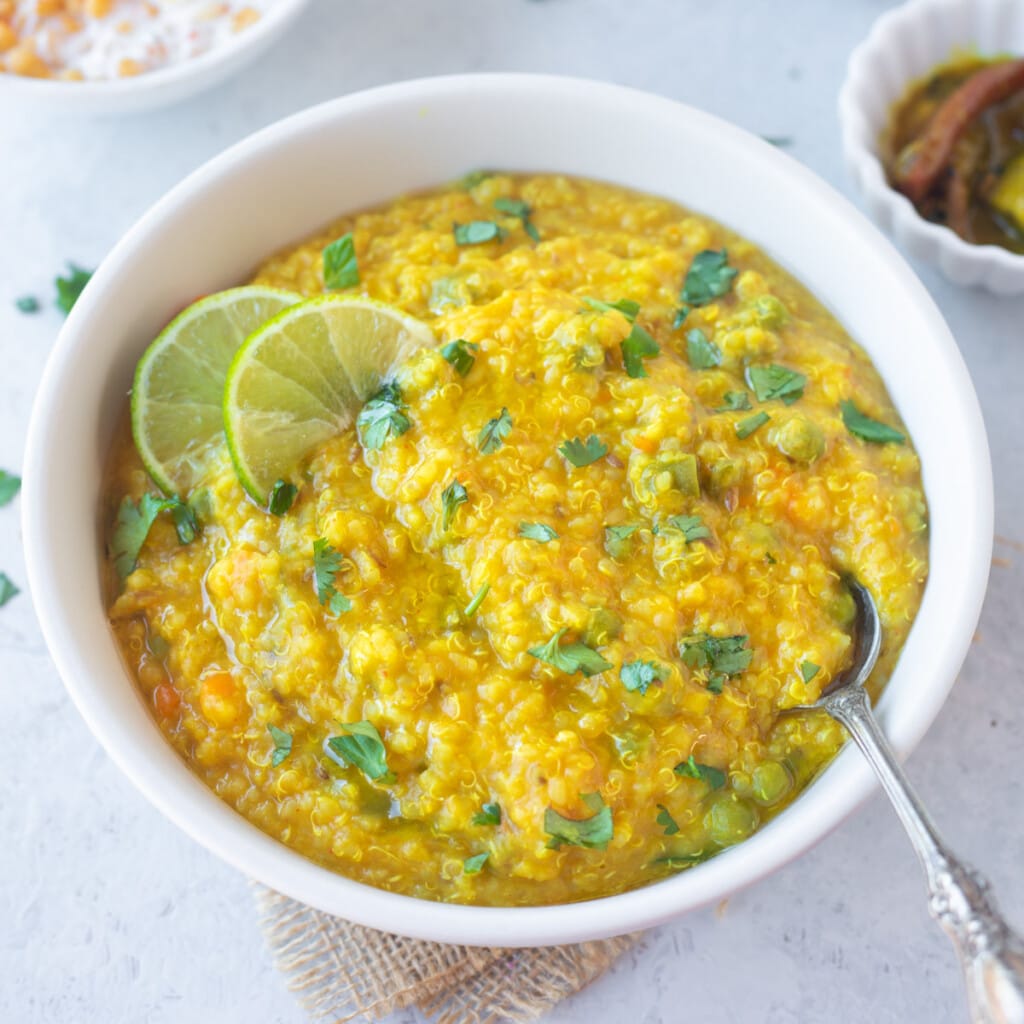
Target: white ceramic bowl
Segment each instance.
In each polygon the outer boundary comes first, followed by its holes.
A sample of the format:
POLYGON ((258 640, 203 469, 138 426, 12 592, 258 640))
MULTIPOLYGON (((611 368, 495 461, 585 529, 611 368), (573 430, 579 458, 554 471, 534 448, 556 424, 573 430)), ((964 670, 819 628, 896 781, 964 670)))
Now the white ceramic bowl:
POLYGON ((961 50, 975 49, 983 55, 1024 54, 1024 4, 1019 0, 914 0, 880 17, 863 43, 853 51, 838 101, 844 156, 871 216, 912 256, 936 264, 948 279, 959 285, 979 286, 1000 294, 1024 293, 1024 257, 994 245, 976 245, 966 242, 947 227, 931 223, 919 215, 910 200, 889 186, 879 155, 879 143, 892 104, 902 96, 908 85, 961 50))
POLYGON ((121 662, 101 601, 100 485, 103 462, 140 353, 173 313, 194 296, 242 282, 264 256, 307 235, 338 215, 484 167, 556 171, 605 179, 675 199, 741 230, 805 282, 835 313, 872 356, 919 448, 931 511, 931 576, 905 651, 881 703, 881 719, 897 750, 905 754, 918 741, 940 708, 968 648, 985 589, 992 541, 992 485, 987 443, 976 397, 954 341, 928 294, 888 242, 844 199, 772 145, 708 115, 658 97, 611 85, 541 76, 481 75, 413 81, 353 95, 300 113, 247 139, 192 174, 151 209, 103 262, 65 323, 38 391, 25 458, 24 532, 31 589, 49 649, 78 708, 111 756, 155 805, 193 837, 252 877, 306 903, 365 925, 440 941, 506 945, 553 944, 617 934, 649 926, 746 885, 799 854, 840 822, 872 790, 872 775, 854 750, 846 750, 794 805, 749 840, 702 865, 656 885, 596 901, 541 908, 479 908, 432 903, 368 888, 316 865, 259 831, 207 790, 164 741, 121 662), (629 125, 629 145, 608 144, 608 124, 629 125))
POLYGON ((0 110, 9 110, 19 106, 41 112, 80 115, 131 113, 166 106, 210 88, 244 67, 270 47, 308 4, 310 0, 275 0, 258 21, 239 32, 226 42, 195 57, 137 76, 109 80, 73 82, 51 79, 38 79, 0 72, 0 110))

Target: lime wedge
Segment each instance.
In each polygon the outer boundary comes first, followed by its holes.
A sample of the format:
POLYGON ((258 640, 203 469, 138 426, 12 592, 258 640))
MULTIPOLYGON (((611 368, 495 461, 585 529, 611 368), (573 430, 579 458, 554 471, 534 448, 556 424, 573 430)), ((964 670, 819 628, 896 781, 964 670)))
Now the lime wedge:
POLYGON ((299 295, 276 289, 252 286, 226 290, 201 299, 179 314, 148 347, 136 367, 131 400, 132 431, 135 445, 150 476, 167 494, 186 495, 202 477, 215 445, 223 433, 222 403, 225 379, 235 352, 247 336, 283 309, 302 300, 299 295))
POLYGON ((224 389, 224 426, 234 467, 246 492, 263 507, 276 481, 294 476, 299 462, 307 452, 350 426, 364 404, 401 363, 419 349, 436 344, 430 327, 393 307, 363 297, 325 295, 286 309, 246 340, 233 359, 224 389))

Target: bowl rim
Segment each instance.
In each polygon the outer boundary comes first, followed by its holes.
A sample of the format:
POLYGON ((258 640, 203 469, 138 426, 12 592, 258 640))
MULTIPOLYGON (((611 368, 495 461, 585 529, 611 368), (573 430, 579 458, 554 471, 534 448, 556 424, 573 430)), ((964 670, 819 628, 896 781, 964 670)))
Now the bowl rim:
POLYGON ((879 130, 865 110, 865 91, 884 88, 888 106, 895 102, 916 76, 906 75, 893 90, 879 85, 886 80, 876 72, 879 59, 890 49, 899 33, 936 16, 945 16, 954 9, 974 10, 985 6, 984 0, 907 0, 902 5, 884 12, 872 25, 867 35, 850 54, 838 98, 838 111, 844 156, 859 186, 887 226, 895 226, 910 239, 910 246, 917 240, 927 243, 958 262, 972 264, 986 272, 1001 271, 1018 276, 1024 284, 1024 256, 994 244, 979 244, 968 242, 947 226, 930 221, 921 215, 908 197, 889 184, 879 152, 879 130))
MULTIPOLYGON (((180 207, 244 169, 247 163, 304 135, 389 103, 420 111, 427 104, 484 94, 543 98, 555 91, 574 101, 613 104, 675 120, 686 117, 782 169, 817 201, 838 210, 850 231, 859 234, 918 309, 958 391, 958 417, 971 453, 970 522, 959 558, 966 578, 958 597, 965 621, 934 638, 936 665, 943 665, 942 682, 887 729, 896 751, 904 755, 921 738, 944 701, 968 647, 987 583, 993 528, 991 465, 980 408, 958 349, 932 299, 893 247, 848 201, 801 164, 751 134, 706 113, 665 98, 613 84, 559 76, 497 73, 431 77, 382 86, 319 104, 262 129, 208 161, 154 203, 107 256, 66 321, 45 368, 34 405, 26 447, 22 511, 28 580, 45 640, 68 691, 91 730, 129 779, 165 816, 221 858, 257 880, 300 901, 361 924, 418 938, 475 945, 551 945, 605 937, 656 925, 680 913, 717 900, 756 881, 812 846, 850 814, 876 787, 870 770, 849 743, 822 776, 835 781, 823 788, 820 781, 809 787, 793 805, 745 842, 682 874, 640 889, 584 902, 528 907, 482 907, 439 903, 382 891, 329 871, 259 831, 205 787, 163 742, 164 757, 131 732, 97 692, 69 622, 74 597, 62 592, 60 570, 47 555, 48 457, 58 433, 62 394, 75 388, 72 359, 89 344, 85 327, 102 293, 115 287, 119 272, 145 247, 149 236, 174 219, 180 207), (170 766, 169 756, 181 770, 163 775, 157 761, 170 766)), ((883 695, 879 716, 887 725, 889 703, 883 695)))
POLYGON ((106 113, 120 110, 126 100, 129 110, 158 104, 166 97, 168 102, 188 92, 193 83, 196 89, 215 84, 220 78, 219 72, 230 73, 246 56, 254 55, 272 42, 275 35, 284 31, 292 20, 309 4, 311 0, 277 0, 274 4, 262 12, 259 20, 222 43, 196 55, 136 76, 109 79, 70 81, 54 78, 41 79, 0 71, 0 101, 15 102, 23 99, 27 104, 45 106, 60 112, 71 113, 90 109, 106 113))

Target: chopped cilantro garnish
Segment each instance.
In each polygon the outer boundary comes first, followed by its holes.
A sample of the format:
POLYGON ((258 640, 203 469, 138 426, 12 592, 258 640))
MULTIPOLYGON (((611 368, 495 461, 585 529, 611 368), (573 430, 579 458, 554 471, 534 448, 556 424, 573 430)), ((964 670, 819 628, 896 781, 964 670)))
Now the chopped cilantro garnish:
POLYGON ((28 314, 38 312, 40 308, 40 303, 36 297, 29 295, 19 297, 15 301, 15 305, 20 312, 28 314))
POLYGON ((528 539, 536 540, 541 543, 546 543, 558 538, 557 532, 549 526, 541 523, 521 522, 519 525, 519 536, 528 539))
POLYGON ((507 198, 498 198, 493 204, 496 209, 511 216, 519 218, 525 231, 534 242, 540 242, 539 232, 531 220, 531 209, 525 201, 507 198))
POLYGON ((720 350, 706 335, 700 328, 694 328, 688 332, 686 337, 688 362, 695 369, 710 369, 720 365, 722 360, 722 354, 720 350))
POLYGON ((667 526, 683 533, 684 539, 687 544, 700 539, 706 539, 711 537, 711 531, 703 522, 699 516, 691 515, 677 515, 669 517, 666 521, 667 526))
POLYGON ((274 742, 274 750, 271 761, 271 765, 275 767, 279 766, 292 752, 293 738, 289 733, 269 723, 268 730, 274 742))
POLYGON ((463 224, 457 223, 453 225, 453 231, 456 244, 461 245, 475 245, 494 240, 503 240, 507 233, 504 228, 492 221, 478 220, 463 224))
POLYGON ((561 639, 568 629, 563 627, 555 633, 547 643, 530 648, 527 653, 541 661, 570 675, 578 672, 587 677, 609 670, 614 667, 596 651, 580 641, 564 645, 560 644, 561 639))
POLYGON ((363 407, 357 417, 356 424, 360 439, 366 449, 381 449, 387 441, 403 434, 411 428, 411 422, 403 411, 404 405, 398 386, 392 382, 384 385, 363 407))
POLYGON ((484 454, 490 454, 498 450, 502 445, 512 428, 512 418, 507 408, 503 408, 498 416, 489 420, 481 430, 478 439, 479 450, 484 454))
POLYGON ((298 493, 298 487, 282 479, 278 479, 273 486, 268 502, 268 511, 275 516, 283 516, 291 507, 298 493))
POLYGON ((322 253, 322 273, 325 287, 333 290, 351 287, 359 283, 359 271, 352 233, 347 233, 325 247, 322 253))
POLYGON ((632 378, 641 378, 649 376, 643 364, 643 359, 657 356, 661 350, 656 340, 642 327, 634 322, 630 334, 620 343, 624 366, 628 375, 632 378))
POLYGON ((463 339, 456 339, 442 346, 439 353, 461 376, 465 377, 475 363, 475 357, 474 353, 478 351, 479 347, 476 343, 468 342, 463 339))
POLYGON ((714 767, 696 762, 692 753, 687 760, 676 765, 674 771, 677 775, 692 777, 706 782, 712 790, 721 788, 725 785, 727 777, 725 772, 714 767))
POLYGON ((608 447, 595 435, 590 435, 584 442, 578 437, 563 442, 557 450, 575 467, 583 467, 595 462, 608 453, 608 447))
POLYGON ((890 443, 904 443, 905 435, 896 429, 871 418, 860 411, 851 400, 843 400, 840 405, 843 422, 849 432, 855 436, 867 442, 879 444, 890 443))
POLYGON ((738 271, 728 265, 727 252, 724 248, 720 251, 704 250, 696 255, 686 276, 680 297, 681 303, 691 306, 702 306, 727 293, 731 288, 738 271))
POLYGON ((581 794, 581 800, 593 813, 591 817, 582 820, 568 819, 550 807, 545 810, 544 819, 544 830, 551 838, 546 845, 550 848, 557 849, 563 845, 572 845, 601 850, 605 849, 613 837, 613 822, 610 808, 606 806, 599 793, 581 794))
POLYGON ((490 589, 490 583, 485 582, 478 590, 464 610, 465 617, 469 618, 473 616, 479 608, 490 589))
POLYGON ((632 546, 632 536, 639 528, 639 524, 631 525, 605 526, 605 548, 612 557, 618 559, 626 556, 630 553, 632 546))
POLYGON ((751 408, 749 397, 746 391, 735 391, 729 390, 724 393, 723 398, 723 405, 716 410, 717 412, 736 411, 745 411, 751 408))
POLYGON ((469 857, 464 860, 464 873, 468 875, 479 873, 490 856, 489 852, 485 852, 480 854, 469 857))
POLYGON ((466 488, 456 479, 444 489, 441 496, 442 504, 442 531, 448 531, 454 519, 458 507, 462 504, 468 502, 468 494, 466 488))
POLYGON ((7 603, 20 592, 19 589, 7 575, 6 573, 0 571, 0 608, 7 603))
POLYGON ((768 366, 750 366, 747 371, 748 380, 759 401, 780 400, 789 405, 802 397, 807 378, 804 374, 773 364, 768 366))
POLYGON ((389 770, 386 759, 386 749, 378 731, 369 720, 339 725, 342 735, 332 736, 327 741, 325 751, 335 762, 345 767, 352 765, 360 770, 372 781, 393 782, 395 777, 389 770))
POLYGON ((687 305, 683 305, 676 309, 672 325, 673 329, 678 329, 682 327, 686 319, 691 311, 691 307, 687 305))
POLYGON ((128 498, 124 499, 119 509, 110 544, 110 552, 118 575, 123 581, 134 570, 140 553, 151 528, 157 517, 162 511, 170 511, 174 520, 180 543, 185 544, 194 540, 198 532, 198 525, 193 510, 177 497, 164 498, 148 493, 143 495, 137 506, 128 498))
POLYGON ((800 671, 804 683, 809 683, 820 671, 820 666, 808 660, 801 662, 800 671))
POLYGON ((326 538, 321 537, 314 541, 313 549, 314 559, 314 581, 315 589, 320 605, 327 606, 332 615, 339 615, 350 610, 352 606, 350 601, 335 588, 335 579, 342 563, 342 555, 330 545, 326 538))
POLYGON ((753 415, 745 418, 735 424, 735 430, 736 436, 740 439, 744 439, 748 437, 771 419, 770 415, 762 411, 759 411, 753 415))
POLYGON ((608 302, 588 297, 583 298, 585 305, 598 312, 610 312, 615 311, 620 313, 632 323, 640 312, 640 304, 630 299, 621 299, 614 302, 608 302))
POLYGON ((649 687, 664 678, 666 671, 664 667, 652 662, 638 660, 630 663, 623 664, 620 670, 620 678, 627 691, 638 691, 642 696, 646 694, 649 687))
POLYGON ((725 680, 742 672, 749 666, 753 652, 746 646, 748 637, 744 635, 725 637, 716 637, 705 634, 695 634, 680 641, 680 655, 685 664, 698 671, 707 670, 709 674, 707 688, 715 693, 720 693, 725 680))
POLYGON ((499 804, 495 802, 483 804, 481 811, 474 814, 471 820, 473 824, 483 826, 496 826, 500 825, 502 816, 499 804))
POLYGON ((21 484, 21 477, 0 469, 0 507, 9 503, 19 491, 21 484))
POLYGON ((79 267, 68 261, 69 274, 65 277, 58 276, 55 280, 56 294, 56 305, 65 315, 69 314, 94 273, 79 267))
POLYGON ((666 836, 676 835, 680 830, 678 825, 666 807, 661 804, 656 804, 659 809, 659 813, 656 818, 656 823, 662 826, 666 836))

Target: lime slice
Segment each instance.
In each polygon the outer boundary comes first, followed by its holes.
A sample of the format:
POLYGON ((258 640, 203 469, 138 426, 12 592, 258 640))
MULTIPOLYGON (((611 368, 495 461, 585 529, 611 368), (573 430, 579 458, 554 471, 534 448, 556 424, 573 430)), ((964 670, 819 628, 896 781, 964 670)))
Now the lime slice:
POLYGON ((254 500, 264 507, 276 481, 293 476, 300 460, 310 450, 349 427, 365 403, 402 362, 419 349, 436 344, 430 327, 393 307, 363 297, 327 295, 288 308, 247 339, 233 360, 224 389, 224 422, 230 452, 239 481, 254 500))
POLYGON ((246 337, 280 311, 301 301, 301 296, 281 290, 252 286, 220 291, 193 304, 175 318, 148 347, 136 367, 132 391, 131 412, 133 439, 147 471, 162 490, 169 494, 186 495, 202 477, 215 444, 223 435, 222 405, 225 379, 235 353, 246 337))

